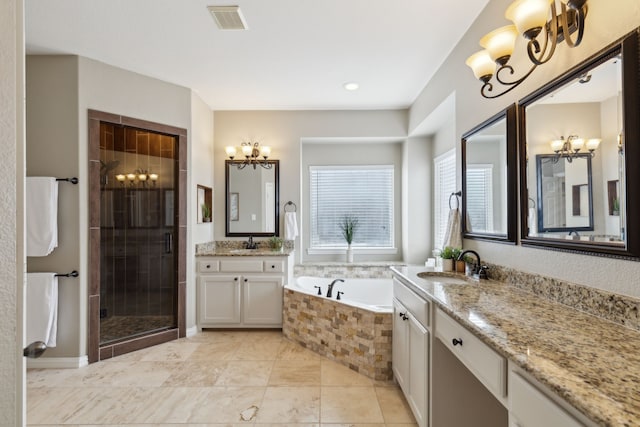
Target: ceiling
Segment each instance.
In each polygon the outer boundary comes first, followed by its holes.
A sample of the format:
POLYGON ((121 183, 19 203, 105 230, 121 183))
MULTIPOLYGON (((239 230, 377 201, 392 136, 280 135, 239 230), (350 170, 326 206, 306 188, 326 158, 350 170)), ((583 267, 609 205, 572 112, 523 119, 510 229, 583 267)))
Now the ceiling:
POLYGON ((213 110, 392 109, 409 107, 489 0, 442 1, 438 0, 235 0, 229 3, 218 0, 25 0, 26 46, 28 54, 72 54, 86 57, 193 89, 213 110), (206 7, 211 5, 239 5, 248 26, 246 31, 220 31, 206 7), (357 82, 361 87, 356 91, 346 91, 342 85, 347 82, 357 82))

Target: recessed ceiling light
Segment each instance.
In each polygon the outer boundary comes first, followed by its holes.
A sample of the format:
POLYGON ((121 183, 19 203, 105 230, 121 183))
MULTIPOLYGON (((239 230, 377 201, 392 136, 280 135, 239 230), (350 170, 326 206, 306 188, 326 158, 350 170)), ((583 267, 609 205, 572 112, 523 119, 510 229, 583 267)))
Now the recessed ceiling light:
POLYGON ((350 91, 354 91, 358 89, 359 88, 359 84, 355 82, 348 82, 343 85, 344 89, 350 91))

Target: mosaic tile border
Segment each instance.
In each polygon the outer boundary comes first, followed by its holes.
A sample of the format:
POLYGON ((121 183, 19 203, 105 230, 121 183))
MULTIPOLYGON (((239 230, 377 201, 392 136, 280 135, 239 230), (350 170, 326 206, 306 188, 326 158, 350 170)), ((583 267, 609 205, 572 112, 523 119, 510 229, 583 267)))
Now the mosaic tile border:
POLYGON ((307 276, 329 278, 392 278, 392 273, 389 267, 396 265, 405 265, 407 264, 396 262, 374 262, 370 263, 308 263, 298 264, 294 266, 294 277, 307 276))

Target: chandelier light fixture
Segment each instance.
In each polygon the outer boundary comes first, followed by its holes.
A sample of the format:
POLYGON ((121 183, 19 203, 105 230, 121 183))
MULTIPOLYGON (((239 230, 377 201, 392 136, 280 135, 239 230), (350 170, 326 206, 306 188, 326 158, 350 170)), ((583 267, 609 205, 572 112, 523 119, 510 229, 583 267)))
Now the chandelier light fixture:
MULTIPOLYGON (((272 149, 268 146, 260 146, 258 142, 250 143, 252 142, 243 142, 240 147, 244 160, 239 160, 234 163, 238 169, 243 169, 250 164, 255 170, 258 165, 266 169, 271 169, 274 165, 267 161, 272 149)), ((234 160, 237 154, 237 148, 232 146, 227 146, 225 149, 226 153, 230 160, 234 160)))
POLYGON ((505 17, 514 23, 497 29, 481 38, 480 44, 484 49, 470 56, 465 63, 473 70, 475 77, 482 81, 481 95, 486 98, 496 98, 505 94, 512 90, 525 80, 537 67, 549 61, 554 54, 557 44, 563 41, 571 48, 579 46, 583 38, 587 5, 587 0, 560 0, 560 14, 557 14, 556 0, 516 0, 506 10, 505 17), (527 41, 527 54, 533 66, 521 77, 515 80, 508 80, 514 73, 514 69, 508 62, 512 55, 518 34, 522 35, 527 41), (491 81, 494 74, 496 82, 504 86, 504 91, 493 93, 494 85, 491 81), (577 32, 575 40, 570 35, 577 32))
POLYGON ((553 163, 557 163, 562 157, 570 163, 577 155, 585 153, 582 148, 586 148, 591 157, 595 157, 595 150, 600 146, 601 139, 597 138, 593 138, 586 141, 576 135, 569 135, 569 137, 565 140, 563 136, 558 140, 551 141, 550 145, 555 154, 553 159, 553 163))
POLYGON ((116 179, 123 187, 126 181, 128 181, 130 186, 134 186, 138 182, 143 186, 147 186, 149 180, 155 186, 159 176, 157 173, 150 173, 146 170, 140 169, 136 169, 134 172, 126 174, 117 174, 116 179))

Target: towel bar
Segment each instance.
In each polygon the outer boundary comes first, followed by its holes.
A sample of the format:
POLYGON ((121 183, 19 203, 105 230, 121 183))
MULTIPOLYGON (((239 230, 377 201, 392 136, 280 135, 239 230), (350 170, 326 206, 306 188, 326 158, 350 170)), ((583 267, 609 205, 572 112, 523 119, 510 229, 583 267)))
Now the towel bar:
POLYGON ((57 178, 56 181, 64 181, 69 182, 75 185, 76 184, 78 184, 79 180, 77 177, 74 177, 70 178, 57 178))
POLYGON ((297 207, 295 203, 291 201, 289 201, 285 204, 284 209, 284 211, 287 212, 287 207, 289 206, 293 206, 293 211, 290 212, 295 212, 297 211, 297 207))
POLYGON ((56 277, 73 277, 75 278, 79 276, 79 275, 78 271, 74 270, 70 273, 64 274, 58 273, 60 274, 55 274, 56 277))

